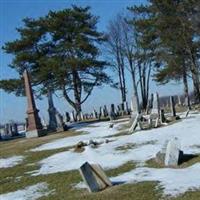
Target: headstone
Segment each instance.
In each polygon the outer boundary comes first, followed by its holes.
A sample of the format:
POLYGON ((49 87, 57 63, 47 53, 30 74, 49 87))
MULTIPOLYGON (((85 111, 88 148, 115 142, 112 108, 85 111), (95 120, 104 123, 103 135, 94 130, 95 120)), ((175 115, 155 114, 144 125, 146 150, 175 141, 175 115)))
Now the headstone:
POLYGON ((56 131, 57 127, 56 112, 56 108, 54 106, 53 99, 53 95, 51 90, 49 90, 48 93, 47 98, 48 96, 48 103, 49 109, 48 107, 49 118, 49 122, 48 129, 52 131, 56 131))
POLYGON ((104 105, 103 112, 103 116, 106 117, 108 116, 108 111, 106 105, 104 105))
POLYGON ((57 111, 56 110, 56 114, 57 128, 56 129, 58 132, 66 130, 65 124, 63 118, 63 116, 57 111))
POLYGON ((100 165, 94 164, 91 165, 87 162, 81 166, 79 170, 82 177, 90 192, 97 192, 102 190, 110 186, 112 186, 112 184, 104 172, 100 165))
POLYGON ((129 133, 133 133, 137 127, 137 125, 139 129, 140 129, 141 131, 142 127, 140 120, 141 115, 139 114, 137 114, 129 130, 129 133))
POLYGON ((74 112, 73 110, 70 114, 70 122, 74 122, 75 121, 75 117, 74 112))
POLYGON ((115 120, 116 118, 115 108, 114 104, 111 104, 110 113, 109 115, 110 119, 111 120, 115 120))
POLYGON ((160 114, 161 122, 164 123, 166 122, 165 113, 164 114, 164 109, 161 109, 160 114))
POLYGON ((137 105, 137 99, 135 95, 133 95, 131 99, 131 114, 133 118, 139 113, 137 105))
POLYGON ((128 102, 125 101, 124 103, 123 101, 124 107, 125 114, 128 114, 129 113, 128 102))
POLYGON ((68 112, 65 113, 66 121, 66 122, 70 122, 70 116, 68 112))
POLYGON ((42 126, 38 113, 39 111, 36 107, 34 98, 30 81, 29 75, 27 70, 25 70, 23 76, 24 76, 25 88, 25 92, 27 97, 28 105, 27 113, 28 117, 28 128, 26 133, 26 137, 28 138, 41 136, 43 135, 42 126))
POLYGON ((179 106, 182 105, 181 98, 178 94, 178 104, 179 106))
POLYGON ((160 106, 159 97, 158 93, 154 93, 153 96, 153 102, 152 107, 151 114, 157 114, 159 117, 160 113, 160 106))
POLYGON ((98 118, 98 114, 96 110, 94 108, 93 112, 93 116, 96 120, 98 118))
POLYGON ((100 120, 103 114, 103 110, 102 107, 100 107, 99 112, 99 118, 100 120))
POLYGON ((170 96, 170 102, 172 115, 174 118, 176 115, 175 102, 175 101, 173 96, 170 96))
POLYGON ((175 139, 170 140, 167 145, 165 159, 165 166, 176 166, 178 165, 179 157, 181 150, 180 151, 181 146, 180 148, 180 143, 177 138, 173 138, 175 139))

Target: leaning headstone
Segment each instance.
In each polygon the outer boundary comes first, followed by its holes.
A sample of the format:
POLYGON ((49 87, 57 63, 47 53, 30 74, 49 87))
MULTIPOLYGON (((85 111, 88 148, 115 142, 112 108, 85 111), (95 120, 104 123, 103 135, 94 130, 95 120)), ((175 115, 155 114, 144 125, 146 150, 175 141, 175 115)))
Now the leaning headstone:
POLYGON ((173 138, 175 139, 170 140, 167 145, 165 159, 165 166, 177 166, 177 164, 178 166, 179 156, 181 152, 180 147, 181 149, 180 144, 177 138, 173 138))
POLYGON ((137 114, 129 130, 129 133, 133 133, 137 127, 138 127, 141 131, 142 127, 140 120, 141 115, 139 114, 137 114))
POLYGON ((91 165, 87 162, 81 166, 79 170, 82 177, 90 192, 97 192, 102 190, 110 186, 112 186, 112 184, 104 172, 100 165, 95 164, 91 164, 91 165))
POLYGON ((175 102, 175 101, 173 96, 170 96, 170 102, 172 115, 174 118, 176 115, 175 102))

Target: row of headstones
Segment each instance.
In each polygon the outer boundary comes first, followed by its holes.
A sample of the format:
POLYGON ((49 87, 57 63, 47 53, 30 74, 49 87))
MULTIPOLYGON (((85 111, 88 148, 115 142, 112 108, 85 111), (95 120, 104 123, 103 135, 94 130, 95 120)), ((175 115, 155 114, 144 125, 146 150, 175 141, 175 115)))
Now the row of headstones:
POLYGON ((9 137, 18 136, 18 125, 15 123, 7 123, 3 126, 5 127, 1 130, 0 134, 1 138, 5 138, 9 137))
MULTIPOLYGON (((158 127, 159 124, 166 123, 166 121, 164 109, 161 109, 160 106, 160 102, 158 93, 151 94, 151 97, 148 103, 146 113, 146 117, 145 115, 140 113, 137 106, 136 101, 136 99, 133 95, 131 102, 131 107, 132 113, 131 115, 134 120, 131 127, 130 126, 129 132, 132 133, 138 126, 141 130, 142 128, 141 119, 143 119, 147 120, 150 127, 153 127, 153 121, 155 121, 155 123, 154 127, 158 127)), ((171 109, 172 117, 176 117, 176 113, 174 96, 172 96, 170 97, 171 109)))
MULTIPOLYGON (((48 126, 44 118, 43 117, 41 121, 44 129, 48 129, 54 131, 62 131, 67 130, 67 124, 69 123, 76 122, 85 121, 93 119, 99 120, 105 118, 109 118, 112 120, 116 118, 117 116, 121 116, 130 113, 127 102, 121 104, 116 107, 115 106, 114 104, 111 104, 110 109, 109 111, 106 105, 103 105, 105 106, 99 108, 99 113, 98 111, 94 109, 92 113, 87 113, 83 114, 81 111, 79 115, 76 115, 74 111, 70 112, 71 113, 67 112, 63 115, 60 113, 54 108, 51 108, 55 110, 51 111, 53 110, 50 111, 54 113, 53 114, 52 118, 54 118, 55 119, 51 120, 51 124, 49 125, 48 126)), ((26 118, 26 127, 28 127, 28 121, 26 118)))
POLYGON ((85 113, 84 115, 82 111, 80 114, 81 115, 76 115, 74 111, 70 112, 72 113, 66 112, 64 117, 58 112, 56 112, 57 120, 58 122, 59 120, 59 124, 68 123, 66 122, 71 122, 82 121, 92 119, 100 119, 109 117, 113 119, 117 117, 117 116, 121 116, 129 113, 131 111, 129 111, 127 102, 126 102, 123 104, 117 105, 117 110, 114 104, 111 104, 110 109, 110 111, 108 110, 106 105, 103 105, 105 106, 99 108, 99 113, 98 111, 94 109, 92 113, 85 113))

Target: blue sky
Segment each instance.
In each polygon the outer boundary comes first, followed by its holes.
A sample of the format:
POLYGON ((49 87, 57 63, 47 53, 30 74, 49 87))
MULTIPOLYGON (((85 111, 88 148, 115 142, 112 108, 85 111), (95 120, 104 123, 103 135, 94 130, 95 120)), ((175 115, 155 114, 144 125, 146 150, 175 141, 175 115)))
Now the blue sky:
MULTIPOLYGON (((137 5, 135 4, 145 3, 145 0, 0 0, 0 44, 1 48, 4 43, 19 38, 15 28, 22 26, 21 20, 26 17, 36 18, 47 14, 49 10, 56 10, 63 9, 70 6, 72 4, 83 6, 91 6, 91 12, 95 15, 100 16, 98 27, 99 31, 105 31, 109 21, 119 12, 126 10, 126 6, 137 5)), ((26 114, 26 98, 22 97, 16 97, 11 94, 7 94, 0 89, 0 124, 10 120, 24 121, 26 114)), ((94 90, 92 94, 83 106, 83 111, 90 111, 94 108, 98 109, 100 105, 108 105, 111 103, 120 103, 120 92, 107 86, 105 86, 94 90)), ((13 70, 7 66, 11 63, 12 57, 13 56, 6 54, 0 49, 0 79, 11 78, 18 76, 13 70)), ((151 92, 159 92, 161 96, 178 94, 182 93, 183 87, 181 84, 172 83, 165 86, 157 86, 153 81, 151 84, 151 92)), ((65 111, 71 111, 72 109, 63 98, 61 99, 55 96, 54 101, 56 106, 61 113, 65 111)), ((36 103, 40 111, 40 116, 47 118, 47 101, 45 97, 42 101, 37 100, 36 103)), ((130 99, 132 88, 130 76, 127 74, 128 100, 130 99)), ((114 75, 113 78, 117 78, 114 75)))

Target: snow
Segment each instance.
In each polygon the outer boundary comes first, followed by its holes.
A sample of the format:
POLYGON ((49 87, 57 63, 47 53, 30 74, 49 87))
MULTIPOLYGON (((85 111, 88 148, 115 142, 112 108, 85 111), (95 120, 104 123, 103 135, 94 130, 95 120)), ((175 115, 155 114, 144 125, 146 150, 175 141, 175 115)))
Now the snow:
POLYGON ((0 168, 4 168, 13 167, 21 163, 22 163, 22 162, 24 158, 24 156, 11 156, 13 157, 4 158, 0 158, 0 168))
MULTIPOLYGON (((82 128, 75 127, 72 129, 86 133, 83 135, 74 136, 60 139, 58 139, 52 142, 48 143, 45 144, 31 150, 32 151, 38 151, 49 150, 72 146, 76 144, 80 141, 100 138, 113 135, 117 133, 118 132, 118 128, 125 123, 120 121, 124 121, 124 119, 122 120, 117 120, 114 122, 119 122, 118 124, 114 125, 114 128, 109 128, 109 126, 110 122, 98 122, 88 126, 84 127, 80 126, 82 128)), ((128 121, 124 122, 127 123, 127 122, 128 121)))
POLYGON ((30 186, 29 186, 21 190, 17 190, 17 191, 4 194, 1 194, 0 197, 1 200, 35 200, 43 196, 48 196, 53 191, 48 191, 48 184, 44 182, 34 185, 30 186))
MULTIPOLYGON (((200 189, 200 163, 197 163, 187 168, 181 169, 161 168, 163 169, 147 168, 145 167, 141 168, 137 168, 126 173, 120 175, 116 177, 111 178, 111 182, 116 182, 133 183, 145 181, 158 181, 160 186, 164 189, 163 190, 164 195, 177 196, 189 190, 193 191, 199 189, 200 189)), ((83 189, 83 185, 79 183, 79 185, 75 187, 82 187, 83 189)))
POLYGON ((181 148, 185 154, 200 154, 200 131, 200 114, 190 114, 189 118, 184 118, 178 122, 168 126, 144 131, 139 131, 130 135, 123 135, 116 137, 115 135, 120 127, 127 122, 119 122, 114 129, 109 129, 109 122, 95 123, 93 127, 88 127, 77 129, 81 131, 87 131, 88 134, 57 140, 42 146, 34 150, 42 150, 58 148, 74 145, 81 140, 83 141, 93 139, 100 140, 104 137, 112 135, 111 142, 102 144, 97 148, 91 148, 90 146, 86 146, 84 151, 80 153, 74 152, 73 147, 68 151, 57 153, 44 159, 39 162, 40 169, 32 172, 33 176, 56 173, 59 172, 74 170, 78 169, 84 162, 94 163, 98 163, 105 169, 111 169, 116 168, 130 161, 132 161, 137 164, 135 169, 128 172, 112 178, 110 179, 113 181, 129 183, 133 183, 143 181, 158 181, 160 185, 163 189, 164 195, 170 195, 175 196, 183 193, 189 190, 200 189, 200 163, 197 163, 185 169, 172 169, 168 168, 158 169, 149 168, 145 167, 145 162, 150 159, 155 157, 156 153, 161 150, 166 141, 170 140, 175 137, 179 139, 181 144, 181 148), (122 149, 127 146, 130 148, 122 149))
MULTIPOLYGON (((145 131, 140 131, 136 133, 131 135, 127 135, 116 137, 112 137, 113 141, 109 143, 105 143, 101 145, 97 148, 92 148, 87 146, 84 151, 80 153, 74 152, 74 149, 55 154, 40 161, 40 169, 35 172, 34 175, 47 174, 72 170, 77 169, 86 161, 93 163, 98 163, 106 169, 110 169, 118 167, 124 164, 129 161, 132 161, 136 163, 140 166, 144 165, 147 160, 154 158, 156 153, 161 150, 164 144, 173 137, 178 137, 181 143, 181 148, 185 153, 189 154, 193 154, 200 153, 200 148, 196 147, 200 144, 199 136, 200 124, 200 114, 195 116, 184 120, 175 124, 161 128, 153 129, 145 131), (134 145, 133 148, 130 148, 125 151, 123 150, 116 150, 117 148, 127 146, 125 145, 130 144, 134 145)), ((95 130, 98 130, 96 135, 100 134, 97 127, 91 128, 89 128, 92 135, 96 133, 95 130), (90 130, 93 129, 94 131, 90 130)), ((108 126, 103 123, 105 128, 106 126, 109 131, 108 126)))

